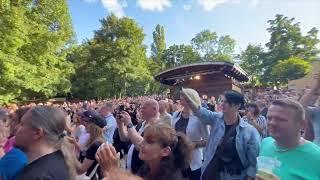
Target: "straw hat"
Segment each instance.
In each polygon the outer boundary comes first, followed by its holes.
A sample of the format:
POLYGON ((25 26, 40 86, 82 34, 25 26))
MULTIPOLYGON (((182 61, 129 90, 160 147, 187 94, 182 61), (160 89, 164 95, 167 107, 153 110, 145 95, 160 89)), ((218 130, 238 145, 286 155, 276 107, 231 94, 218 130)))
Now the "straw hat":
POLYGON ((201 106, 201 100, 199 95, 197 91, 193 89, 189 88, 182 88, 182 93, 192 102, 194 106, 199 107, 201 106))

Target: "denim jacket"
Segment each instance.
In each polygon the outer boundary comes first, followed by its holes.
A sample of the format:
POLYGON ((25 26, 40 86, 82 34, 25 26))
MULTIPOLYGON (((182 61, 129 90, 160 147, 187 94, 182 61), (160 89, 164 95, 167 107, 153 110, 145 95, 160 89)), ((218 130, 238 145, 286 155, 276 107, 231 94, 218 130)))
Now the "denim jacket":
MULTIPOLYGON (((239 124, 236 128, 236 148, 240 159, 245 169, 241 174, 242 177, 248 176, 255 177, 257 169, 256 167, 257 161, 256 159, 259 154, 260 144, 260 136, 257 130, 252 126, 246 122, 241 118, 239 124)), ((204 154, 204 162, 202 168, 202 174, 207 167, 210 162, 213 158, 216 151, 218 145, 224 135, 225 131, 225 125, 222 113, 212 112, 204 108, 200 107, 195 113, 203 123, 211 125, 211 130, 207 145, 204 154)))

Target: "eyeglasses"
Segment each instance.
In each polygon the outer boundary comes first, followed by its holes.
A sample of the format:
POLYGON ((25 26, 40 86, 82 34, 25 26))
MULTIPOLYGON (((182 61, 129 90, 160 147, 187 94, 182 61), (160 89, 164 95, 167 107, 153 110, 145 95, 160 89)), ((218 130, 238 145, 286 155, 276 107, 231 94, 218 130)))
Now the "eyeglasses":
POLYGON ((227 101, 222 98, 219 98, 217 101, 218 104, 221 104, 227 102, 227 101))

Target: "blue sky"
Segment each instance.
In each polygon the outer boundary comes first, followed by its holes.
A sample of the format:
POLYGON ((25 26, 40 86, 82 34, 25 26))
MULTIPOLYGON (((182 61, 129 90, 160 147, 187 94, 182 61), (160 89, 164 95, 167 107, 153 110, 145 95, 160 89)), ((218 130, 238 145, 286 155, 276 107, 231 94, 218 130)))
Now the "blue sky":
POLYGON ((314 27, 320 30, 320 0, 68 0, 73 24, 76 34, 78 42, 81 43, 84 39, 93 37, 93 31, 100 28, 100 24, 99 19, 102 19, 112 12, 120 17, 126 16, 135 19, 144 30, 145 35, 145 43, 149 48, 152 41, 152 33, 157 23, 165 26, 166 40, 167 47, 174 44, 190 44, 190 40, 198 33, 205 29, 209 29, 218 33, 218 35, 230 35, 237 41, 236 52, 244 50, 249 43, 264 45, 269 40, 269 35, 266 29, 268 26, 267 21, 274 18, 277 13, 296 18, 296 22, 301 22, 301 27, 304 33, 314 27))

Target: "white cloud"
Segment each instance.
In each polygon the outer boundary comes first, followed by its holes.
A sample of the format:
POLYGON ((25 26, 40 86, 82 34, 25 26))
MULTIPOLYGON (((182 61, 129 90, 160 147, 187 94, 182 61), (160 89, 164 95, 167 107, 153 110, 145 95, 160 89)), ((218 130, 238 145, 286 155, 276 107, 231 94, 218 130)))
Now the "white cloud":
POLYGON ((240 4, 242 2, 239 0, 234 0, 230 2, 232 3, 230 4, 240 4))
POLYGON ((103 4, 104 8, 106 8, 109 13, 114 13, 117 17, 121 17, 125 16, 125 14, 123 8, 126 7, 127 7, 127 5, 126 1, 119 2, 118 0, 101 0, 102 4, 103 4))
POLYGON ((250 5, 255 7, 258 6, 259 2, 259 0, 251 0, 250 5))
POLYGON ((158 11, 162 11, 167 7, 171 7, 171 1, 169 0, 138 0, 137 2, 138 6, 139 6, 143 9, 145 10, 158 11))
POLYGON ((189 11, 191 10, 192 6, 189 4, 184 4, 183 7, 184 10, 189 11))
POLYGON ((198 3, 202 6, 205 11, 209 11, 213 10, 216 6, 227 3, 231 0, 198 0, 198 3))

